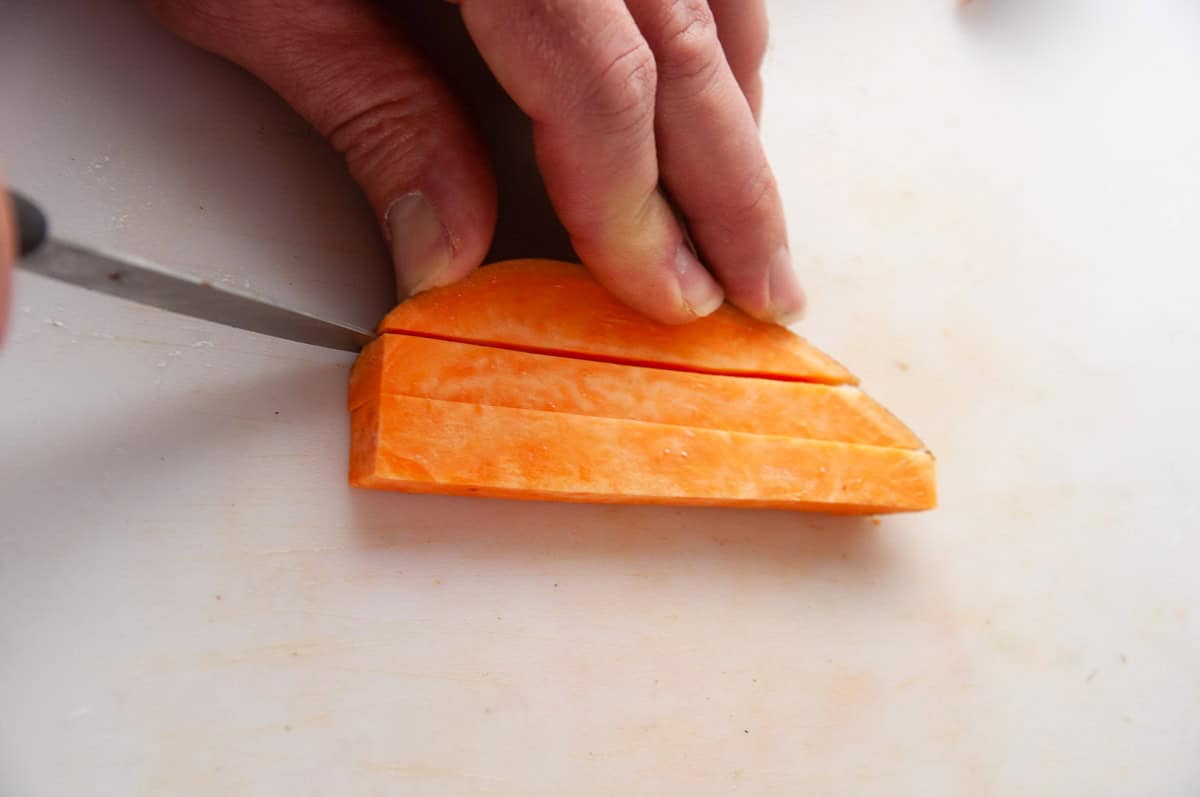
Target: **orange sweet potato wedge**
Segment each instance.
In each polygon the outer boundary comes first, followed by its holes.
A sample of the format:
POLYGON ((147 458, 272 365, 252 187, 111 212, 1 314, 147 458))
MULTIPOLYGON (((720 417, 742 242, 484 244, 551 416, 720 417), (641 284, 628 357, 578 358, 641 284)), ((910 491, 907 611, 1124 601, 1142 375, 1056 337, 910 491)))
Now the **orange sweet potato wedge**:
POLYGON ((709 316, 679 327, 655 323, 616 300, 580 266, 548 260, 517 260, 486 266, 458 283, 418 295, 402 303, 383 320, 378 331, 423 335, 456 341, 615 362, 665 367, 706 373, 740 375, 831 384, 854 384, 857 378, 836 361, 785 328, 756 320, 728 304, 709 316))
POLYGON ((380 325, 381 336, 363 351, 351 374, 351 484, 368 488, 544 500, 784 508, 839 513, 880 513, 928 509, 936 505, 935 460, 911 431, 856 387, 856 378, 838 363, 785 328, 758 322, 728 305, 689 326, 658 325, 617 302, 579 266, 527 259, 486 267, 460 283, 424 293, 400 305, 380 325))
POLYGON ((478 404, 616 418, 730 431, 917 449, 925 447, 910 430, 858 388, 689 372, 577 359, 397 334, 385 334, 367 346, 352 371, 349 404, 351 410, 383 395, 397 395, 478 404))
POLYGON ((360 487, 540 500, 782 508, 837 513, 880 513, 928 509, 935 504, 933 456, 923 451, 745 433, 384 394, 352 412, 351 483, 360 487))

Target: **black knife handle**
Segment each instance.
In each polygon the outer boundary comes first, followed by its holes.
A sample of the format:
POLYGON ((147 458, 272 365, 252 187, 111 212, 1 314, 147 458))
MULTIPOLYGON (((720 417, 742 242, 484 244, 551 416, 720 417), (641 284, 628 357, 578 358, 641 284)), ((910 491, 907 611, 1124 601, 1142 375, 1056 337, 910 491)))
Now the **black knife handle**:
POLYGON ((17 230, 19 250, 19 255, 23 257, 33 253, 45 240, 47 236, 47 220, 43 212, 30 200, 19 193, 10 191, 8 197, 13 207, 17 230))

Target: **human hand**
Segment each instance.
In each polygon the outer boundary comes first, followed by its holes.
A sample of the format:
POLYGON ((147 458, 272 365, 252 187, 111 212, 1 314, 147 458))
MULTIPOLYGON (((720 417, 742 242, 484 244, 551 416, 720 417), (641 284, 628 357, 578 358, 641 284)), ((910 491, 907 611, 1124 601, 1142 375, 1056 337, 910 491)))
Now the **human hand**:
MULTIPOLYGON (((496 79, 531 120, 539 170, 551 200, 580 258, 615 295, 654 318, 678 324, 712 312, 725 297, 758 318, 788 322, 800 313, 805 299, 792 270, 780 197, 757 133, 756 114, 762 100, 758 70, 767 43, 764 0, 457 0, 466 30, 496 79), (702 266, 686 242, 676 209, 709 268, 702 266)), ((143 0, 155 15, 183 38, 242 65, 276 90, 344 155, 351 173, 364 189, 390 242, 400 290, 406 295, 458 280, 484 259, 496 224, 496 181, 478 134, 440 75, 377 3, 360 0, 143 0)))

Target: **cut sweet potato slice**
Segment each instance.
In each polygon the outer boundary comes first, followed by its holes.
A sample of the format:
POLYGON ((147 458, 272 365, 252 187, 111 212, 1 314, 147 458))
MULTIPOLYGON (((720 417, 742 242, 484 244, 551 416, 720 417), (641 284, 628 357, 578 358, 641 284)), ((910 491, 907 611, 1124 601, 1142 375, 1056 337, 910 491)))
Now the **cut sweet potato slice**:
POLYGON ((894 416, 855 387, 685 372, 576 359, 389 333, 369 344, 352 371, 349 403, 352 410, 383 395, 400 395, 496 406, 618 418, 756 434, 767 434, 915 449, 923 448, 921 441, 894 416))
POLYGON ((405 491, 547 500, 764 507, 846 513, 875 513, 928 509, 936 504, 933 459, 927 452, 706 429, 382 394, 352 412, 351 483, 357 486, 405 491))
POLYGON ((402 303, 382 321, 379 331, 422 335, 449 340, 622 363, 649 365, 699 372, 834 384, 856 383, 856 378, 839 363, 784 327, 758 321, 727 304, 710 316, 682 326, 663 325, 650 320, 619 302, 579 266, 547 260, 520 260, 485 266, 460 282, 420 294, 402 303))
POLYGON ((530 259, 489 266, 460 283, 420 295, 400 305, 379 327, 383 335, 364 350, 352 373, 350 403, 352 419, 351 484, 370 488, 546 500, 767 507, 851 513, 908 511, 931 508, 936 501, 933 457, 904 425, 850 384, 855 378, 838 363, 785 329, 756 321, 728 306, 693 324, 675 327, 653 323, 616 301, 579 266, 530 259))

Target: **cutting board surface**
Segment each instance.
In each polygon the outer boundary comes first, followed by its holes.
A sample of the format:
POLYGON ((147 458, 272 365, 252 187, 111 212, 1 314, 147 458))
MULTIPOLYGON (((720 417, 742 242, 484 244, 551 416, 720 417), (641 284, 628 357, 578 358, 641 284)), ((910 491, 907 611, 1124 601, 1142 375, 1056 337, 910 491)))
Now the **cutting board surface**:
MULTIPOLYGON (((1200 293, 1200 10, 1189 0, 1139 2, 978 0, 963 14, 952 1, 775 2, 763 132, 786 198, 795 255, 814 301, 801 332, 844 362, 939 455, 940 510, 876 522, 781 513, 540 504, 352 492, 346 485, 348 357, 172 316, 19 274, 0 374, 0 794, 112 794, 855 794, 1192 794, 1200 790, 1200 542, 1195 465, 1200 293)), ((0 161, 9 181, 45 202, 61 235, 146 256, 347 321, 371 325, 392 304, 386 259, 370 213, 331 152, 258 83, 160 31, 131 4, 58 0, 0 8, 0 161)))

